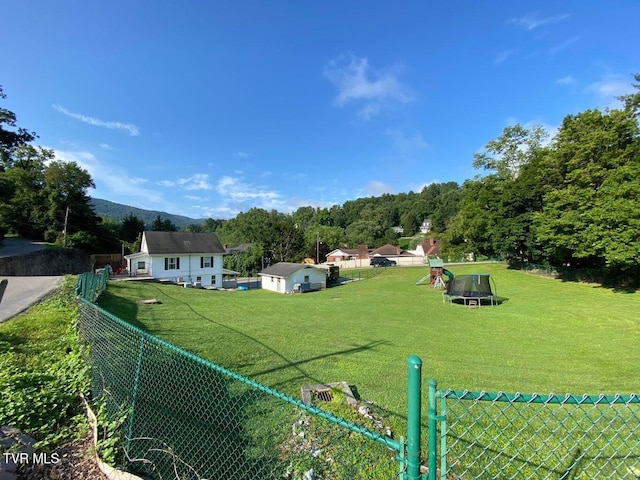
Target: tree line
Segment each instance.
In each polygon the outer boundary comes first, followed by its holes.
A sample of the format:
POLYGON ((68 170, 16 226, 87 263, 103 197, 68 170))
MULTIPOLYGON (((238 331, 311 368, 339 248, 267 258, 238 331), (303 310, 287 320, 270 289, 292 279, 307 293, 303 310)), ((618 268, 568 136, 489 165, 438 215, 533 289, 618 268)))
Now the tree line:
MULTIPOLYGON (((474 166, 488 173, 463 183, 459 210, 449 226, 445 238, 446 247, 451 251, 470 251, 489 256, 499 255, 516 264, 532 263, 595 270, 605 276, 638 281, 640 262, 640 131, 638 121, 640 110, 640 93, 636 92, 619 98, 622 107, 614 109, 594 109, 566 116, 554 137, 550 141, 542 127, 525 128, 520 125, 506 127, 500 137, 487 143, 484 151, 475 155, 474 166)), ((633 77, 640 83, 640 74, 633 77)), ((640 84, 633 84, 636 90, 640 89, 640 84)))
MULTIPOLYGON (((264 266, 281 261, 300 261, 307 257, 323 260, 328 252, 339 247, 354 248, 363 244, 374 247, 399 243, 398 226, 408 238, 415 235, 424 219, 431 219, 433 234, 443 240, 443 252, 449 256, 472 254, 503 257, 513 264, 542 264, 621 272, 626 276, 637 278, 640 264, 640 143, 639 126, 640 92, 621 97, 621 108, 600 110, 596 109, 566 116, 553 139, 542 127, 509 126, 474 157, 474 167, 481 173, 459 185, 455 182, 433 183, 419 191, 362 198, 325 208, 301 207, 291 214, 256 207, 227 220, 209 218, 202 223, 186 225, 185 231, 215 232, 226 246, 242 246, 241 253, 226 257, 224 266, 246 274, 260 271, 264 266)), ((121 221, 98 217, 90 206, 87 190, 94 187, 90 174, 73 162, 56 162, 52 151, 33 145, 37 135, 17 126, 14 113, 0 108, 0 234, 8 232, 49 241, 97 253, 118 251, 123 243, 129 251, 137 251, 141 230, 177 230, 175 225, 159 216, 148 226, 132 213, 121 221)), ((413 248, 422 238, 416 235, 408 248, 413 248)))

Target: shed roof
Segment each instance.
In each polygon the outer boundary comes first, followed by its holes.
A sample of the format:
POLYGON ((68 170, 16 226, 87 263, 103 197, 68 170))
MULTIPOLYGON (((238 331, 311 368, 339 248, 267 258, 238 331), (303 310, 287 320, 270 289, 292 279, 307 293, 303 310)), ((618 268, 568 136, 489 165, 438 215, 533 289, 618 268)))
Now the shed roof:
POLYGON ((173 254, 218 253, 225 254, 225 250, 215 233, 177 232, 149 231, 145 231, 143 234, 146 241, 147 249, 149 254, 173 254))
MULTIPOLYGON (((305 264, 286 262, 280 262, 266 268, 261 272, 257 275, 266 275, 280 277, 285 277, 300 270, 304 269, 308 269, 321 270, 309 264, 305 264)), ((321 271, 325 274, 324 270, 321 271)))

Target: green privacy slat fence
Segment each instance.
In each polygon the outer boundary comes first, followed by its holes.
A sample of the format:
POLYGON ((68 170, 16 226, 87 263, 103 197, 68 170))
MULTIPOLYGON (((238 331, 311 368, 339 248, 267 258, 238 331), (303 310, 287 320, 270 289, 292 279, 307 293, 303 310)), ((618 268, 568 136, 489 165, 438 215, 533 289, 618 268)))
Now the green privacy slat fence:
POLYGON ((76 295, 89 301, 94 302, 103 291, 107 288, 108 274, 108 265, 100 274, 86 273, 82 273, 79 277, 76 287, 76 295))
POLYGON ((431 446, 440 450, 439 474, 441 478, 570 479, 637 479, 640 475, 640 397, 636 395, 591 396, 527 395, 446 390, 438 391, 431 391, 439 401, 437 416, 439 435, 438 444, 431 446))
MULTIPOLYGON (((80 297, 80 335, 89 347, 89 359, 92 369, 92 396, 97 403, 104 402, 109 420, 121 419, 118 434, 127 456, 122 463, 131 470, 164 479, 376 479, 407 478, 404 442, 387 436, 373 429, 351 422, 279 392, 187 352, 136 328, 101 309, 88 300, 80 297)), ((79 287, 79 292, 94 292, 93 287, 79 287)))

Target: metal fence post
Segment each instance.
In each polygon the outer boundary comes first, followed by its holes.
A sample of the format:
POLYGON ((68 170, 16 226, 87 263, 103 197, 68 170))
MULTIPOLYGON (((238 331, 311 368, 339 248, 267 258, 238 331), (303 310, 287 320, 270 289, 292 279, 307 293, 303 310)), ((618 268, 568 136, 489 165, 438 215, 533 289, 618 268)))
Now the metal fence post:
POLYGON ((428 397, 429 405, 428 409, 429 425, 429 440, 428 451, 429 473, 428 480, 436 480, 436 473, 437 469, 436 464, 436 458, 437 454, 436 450, 437 436, 437 427, 436 423, 437 419, 436 401, 437 389, 437 382, 433 379, 429 381, 429 392, 428 397))
POLYGON ((420 438, 421 416, 421 372, 422 362, 419 357, 414 355, 408 358, 408 386, 407 447, 406 453, 407 457, 407 480, 420 480, 420 438))

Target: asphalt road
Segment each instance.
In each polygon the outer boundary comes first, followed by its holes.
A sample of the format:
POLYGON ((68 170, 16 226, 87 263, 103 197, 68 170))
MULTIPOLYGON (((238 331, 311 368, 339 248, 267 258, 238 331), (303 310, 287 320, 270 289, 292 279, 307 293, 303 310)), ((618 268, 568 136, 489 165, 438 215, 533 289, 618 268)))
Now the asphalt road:
MULTIPOLYGON (((50 292, 59 286, 63 280, 64 276, 31 276, 27 277, 7 276, 0 276, 0 281, 6 278, 7 282, 6 290, 0 301, 0 323, 24 311, 32 305, 38 302, 50 292)), ((0 249, 0 257, 4 257, 24 254, 46 248, 42 243, 16 238, 7 238, 2 241, 3 248, 0 249)))
POLYGON ((8 280, 7 288, 0 302, 0 323, 22 312, 32 305, 38 302, 50 292, 59 286, 62 282, 64 277, 60 276, 34 276, 32 277, 0 277, 0 280, 4 279, 8 280))

